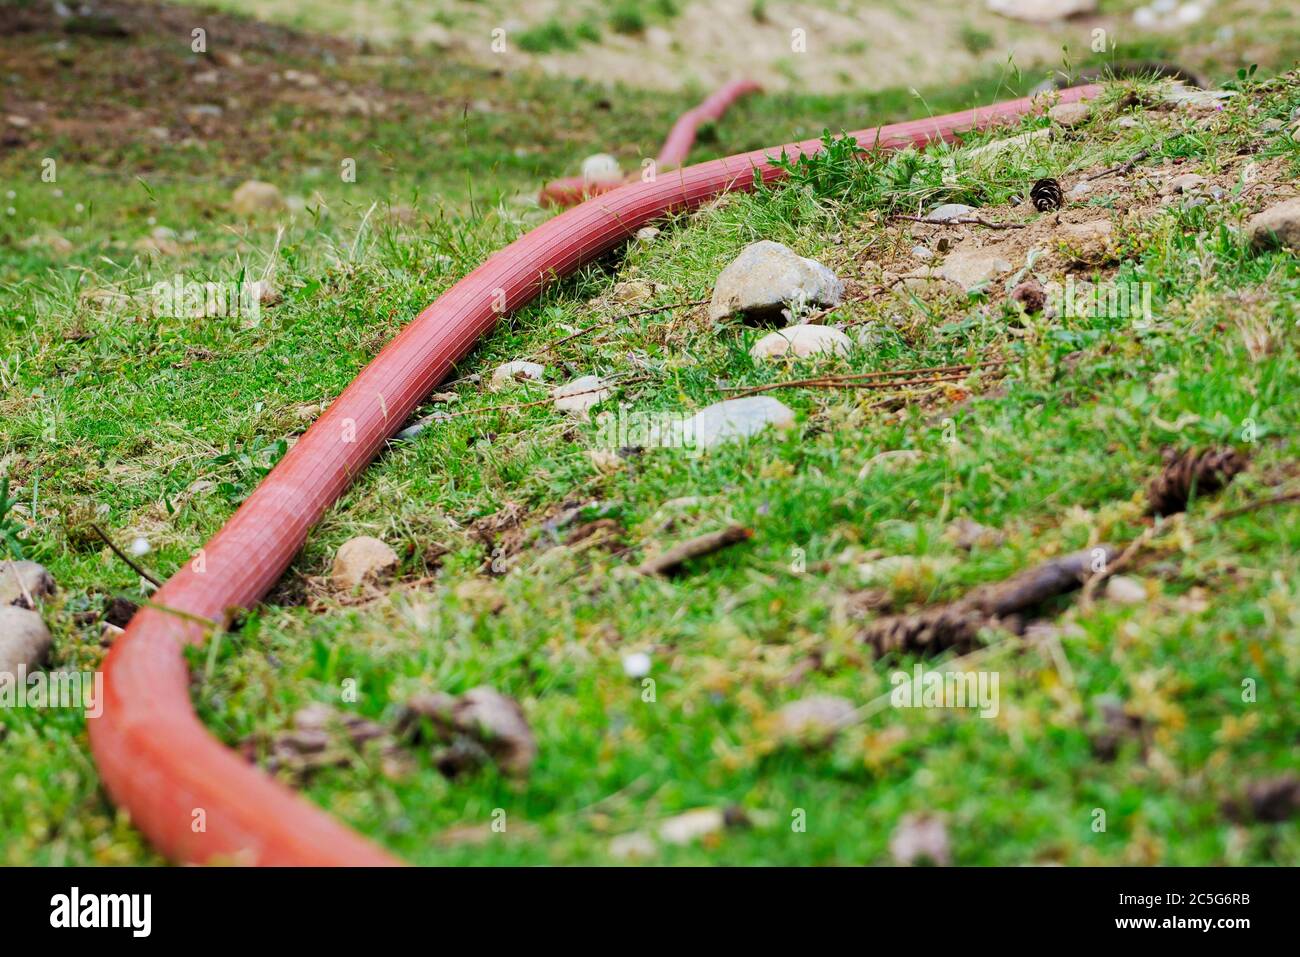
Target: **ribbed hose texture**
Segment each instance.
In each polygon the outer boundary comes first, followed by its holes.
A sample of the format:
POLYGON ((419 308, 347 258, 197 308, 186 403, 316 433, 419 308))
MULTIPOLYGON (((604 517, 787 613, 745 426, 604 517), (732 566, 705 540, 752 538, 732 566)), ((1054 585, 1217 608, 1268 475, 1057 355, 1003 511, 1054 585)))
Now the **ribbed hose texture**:
MULTIPOLYGON (((503 315, 529 303, 547 286, 631 238, 638 228, 732 189, 752 189, 756 169, 764 182, 781 176, 768 157, 817 152, 821 141, 811 140, 700 164, 616 189, 555 217, 495 254, 424 310, 362 371, 202 550, 156 592, 151 606, 140 611, 106 657, 103 714, 88 721, 93 754, 108 793, 161 853, 175 862, 271 865, 382 865, 398 861, 231 752, 206 731, 193 712, 183 646, 202 642, 236 611, 254 606, 288 568, 312 528, 447 373, 503 315)), ((851 133, 864 148, 891 149, 951 138, 959 131, 1018 120, 1033 107, 1027 98, 973 110, 851 133)), ((1064 103, 1097 95, 1096 86, 1061 91, 1064 103)))

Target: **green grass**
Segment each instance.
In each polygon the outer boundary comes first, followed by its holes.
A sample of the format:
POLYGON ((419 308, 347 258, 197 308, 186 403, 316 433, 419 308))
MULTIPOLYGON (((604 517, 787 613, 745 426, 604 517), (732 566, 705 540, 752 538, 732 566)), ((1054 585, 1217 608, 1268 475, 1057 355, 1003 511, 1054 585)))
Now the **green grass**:
MULTIPOLYGON (((636 410, 691 411, 725 396, 720 387, 769 383, 813 368, 756 366, 747 353, 760 331, 675 309, 618 320, 614 283, 643 279, 661 306, 706 297, 720 266, 756 238, 775 239, 829 264, 863 292, 826 318, 866 337, 836 368, 863 372, 1006 356, 1005 377, 888 403, 854 392, 780 390, 798 425, 703 457, 652 448, 605 475, 590 464, 597 431, 542 406, 458 416, 387 452, 325 517, 273 598, 192 658, 195 703, 206 725, 228 744, 288 727, 295 709, 319 700, 387 722, 414 691, 490 685, 522 702, 541 752, 524 784, 487 771, 447 780, 414 748, 406 775, 390 779, 370 751, 308 780, 305 795, 410 861, 421 863, 605 863, 611 838, 696 806, 741 806, 753 823, 696 845, 660 849, 663 863, 839 864, 887 862, 889 834, 907 812, 943 812, 959 864, 1288 863, 1300 853, 1295 824, 1233 824, 1218 807, 1247 781, 1291 768, 1299 723, 1293 690, 1300 675, 1300 511, 1286 506, 1215 521, 1215 511, 1295 487, 1298 272, 1294 255, 1249 253, 1238 229, 1252 194, 1120 219, 1118 279, 1152 282, 1157 322, 1139 333, 1118 319, 1020 320, 990 297, 919 301, 872 293, 881 272, 915 243, 885 213, 950 198, 998 208, 1044 168, 1069 175, 1163 141, 1143 168, 1177 159, 1210 175, 1248 149, 1287 183, 1300 171, 1296 142, 1257 127, 1300 106, 1295 81, 1250 91, 1190 136, 1162 141, 1182 117, 1137 112, 1139 128, 1120 128, 1112 101, 1081 135, 980 168, 961 150, 810 164, 787 187, 729 199, 583 271, 503 323, 461 366, 461 375, 529 356, 595 319, 610 323, 545 355, 550 384, 584 373, 644 375, 616 398, 636 410), (812 694, 837 694, 863 706, 889 691, 889 672, 914 660, 873 660, 847 597, 871 583, 905 608, 940 601, 1064 551, 1141 532, 1142 491, 1166 446, 1215 442, 1249 450, 1252 470, 1159 530, 1132 571, 1153 588, 1147 606, 1059 604, 1062 655, 994 633, 977 666, 1001 674, 1001 713, 878 710, 819 752, 778 746, 767 722, 782 703, 812 694), (335 548, 357 533, 382 536, 403 558, 397 587, 367 607, 343 607, 320 588, 335 548), (753 541, 694 563, 682 578, 653 580, 625 574, 640 553, 735 521, 755 529, 753 541), (562 544, 541 523, 565 504, 624 526, 631 555, 562 544), (491 554, 466 526, 513 503, 532 532, 499 576, 481 572, 491 554), (1093 752, 1102 696, 1118 696, 1147 729, 1106 762, 1093 752), (1004 542, 965 555, 943 533, 961 516, 1004 531, 1004 542), (474 845, 439 840, 448 828, 485 825, 504 808, 508 829, 474 845), (630 651, 651 653, 654 700, 621 667, 630 651), (919 452, 898 467, 861 470, 881 450, 919 452), (1242 330, 1263 331, 1268 349, 1249 348, 1242 330), (1242 702, 1242 680, 1258 682, 1258 702, 1242 702), (355 704, 339 700, 347 681, 362 691, 355 704)), ((647 154, 689 97, 620 93, 607 113, 588 86, 431 67, 430 75, 383 65, 374 76, 343 60, 350 84, 394 91, 395 106, 363 127, 281 103, 245 139, 212 137, 203 153, 123 143, 103 154, 69 140, 32 144, 0 162, 15 184, 51 149, 65 171, 58 187, 24 185, 0 233, 0 438, 24 550, 53 569, 62 590, 45 612, 56 639, 54 668, 96 668, 103 655, 93 614, 108 594, 141 598, 138 578, 107 551, 66 531, 68 516, 91 514, 121 542, 144 533, 154 548, 143 560, 166 577, 209 537, 304 424, 294 407, 333 397, 412 315, 543 214, 508 200, 610 143, 625 158, 647 154), (269 269, 285 296, 260 319, 157 319, 89 290, 145 291, 160 274, 228 280, 269 269), (231 184, 278 169, 285 192, 321 190, 330 213, 301 216, 278 238, 275 218, 245 226, 223 208, 231 184), (132 251, 150 217, 184 236, 180 258, 154 263, 132 251), (20 243, 50 229, 75 243, 68 261, 20 243), (357 155, 358 183, 310 174, 357 155), (477 97, 504 104, 500 112, 465 112, 477 97)), ((100 791, 79 714, 53 710, 0 713, 0 861, 140 864, 157 860, 100 791)), ((743 101, 695 159, 1011 96, 1034 78, 997 76, 917 97, 904 88, 851 97, 773 96, 743 101)), ((497 395, 459 384, 456 412, 535 398, 536 388, 497 395)), ((1100 216, 1124 196, 1103 190, 1090 197, 1100 216)))

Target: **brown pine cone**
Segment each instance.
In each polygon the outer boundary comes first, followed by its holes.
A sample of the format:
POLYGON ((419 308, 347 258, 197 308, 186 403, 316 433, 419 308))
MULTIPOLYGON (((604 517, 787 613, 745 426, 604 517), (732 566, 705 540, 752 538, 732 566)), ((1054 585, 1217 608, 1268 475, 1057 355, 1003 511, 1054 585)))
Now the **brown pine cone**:
POLYGON ((957 604, 950 604, 920 611, 914 614, 892 616, 878 620, 863 630, 862 639, 882 655, 890 652, 935 654, 951 648, 963 654, 979 646, 978 634, 981 627, 990 624, 990 618, 976 610, 957 604))
POLYGON ((1226 486, 1236 474, 1247 468, 1247 458, 1235 449, 1223 447, 1198 450, 1193 448, 1179 452, 1166 448, 1163 453, 1164 468, 1148 486, 1149 511, 1153 514, 1168 515, 1184 511, 1194 488, 1197 495, 1211 494, 1226 486))
POLYGON ((1041 212, 1046 212, 1059 209, 1063 202, 1063 193, 1058 181, 1053 178, 1043 178, 1034 183, 1030 192, 1030 197, 1036 209, 1041 212))

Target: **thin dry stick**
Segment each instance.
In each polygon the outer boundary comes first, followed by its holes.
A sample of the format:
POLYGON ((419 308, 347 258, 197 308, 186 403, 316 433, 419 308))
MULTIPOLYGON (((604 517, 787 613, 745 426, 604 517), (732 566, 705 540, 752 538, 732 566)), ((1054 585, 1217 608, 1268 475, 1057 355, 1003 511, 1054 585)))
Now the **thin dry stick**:
POLYGON ((119 548, 97 524, 91 523, 89 527, 104 541, 116 555, 141 577, 152 583, 156 587, 162 587, 162 582, 141 567, 119 548))
POLYGON ((782 388, 845 388, 878 389, 896 388, 950 381, 961 381, 977 370, 1006 364, 1010 360, 989 360, 973 365, 961 365, 834 376, 826 376, 773 383, 750 387, 726 387, 722 391, 736 392, 736 398, 782 388), (883 378, 893 376, 913 376, 913 378, 883 378), (932 372, 934 376, 924 376, 932 372))
POLYGON ((733 525, 720 531, 706 534, 686 541, 660 554, 646 559, 635 570, 645 575, 666 574, 674 570, 688 560, 708 554, 749 539, 754 533, 745 526, 733 525))
POLYGON ((594 330, 614 323, 619 321, 664 311, 669 311, 706 304, 711 300, 708 299, 696 300, 649 307, 618 315, 596 322, 577 331, 552 342, 542 348, 538 355, 545 355, 564 343, 580 337, 594 330))
POLYGON ((1158 142, 1135 153, 1126 161, 1095 174, 1083 178, 1083 181, 1092 181, 1117 173, 1125 175, 1133 170, 1138 163, 1148 158, 1154 150, 1162 147, 1169 142, 1186 134, 1186 131, 1179 131, 1164 138, 1158 142))
POLYGON ((1257 500, 1235 508, 1219 512, 1214 517, 1215 521, 1239 516, 1263 508, 1291 502, 1300 501, 1300 491, 1276 495, 1269 498, 1257 500))
POLYGON ((33 597, 23 577, 20 573, 13 559, 8 557, 7 561, 10 569, 20 589, 29 609, 35 609, 36 605, 33 597))
POLYGON ((1121 553, 1112 561, 1108 562, 1102 570, 1089 576, 1082 586, 1079 604, 1081 608, 1087 609, 1090 605, 1098 585, 1111 577, 1128 565, 1141 548, 1145 546, 1153 536, 1158 526, 1153 525, 1146 528, 1140 535, 1127 545, 1121 553))
POLYGON ((935 220, 904 214, 895 214, 892 218, 898 220, 904 220, 928 225, 945 226, 975 225, 996 230, 1003 229, 1023 229, 1028 224, 989 221, 979 217, 960 217, 943 220, 935 220))

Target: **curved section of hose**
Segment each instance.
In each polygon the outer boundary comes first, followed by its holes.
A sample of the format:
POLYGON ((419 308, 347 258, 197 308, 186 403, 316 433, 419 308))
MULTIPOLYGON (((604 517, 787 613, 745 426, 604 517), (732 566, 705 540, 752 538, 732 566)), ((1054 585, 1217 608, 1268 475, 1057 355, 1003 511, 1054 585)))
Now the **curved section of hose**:
MULTIPOLYGON (((106 657, 103 714, 88 721, 92 751, 107 792, 162 854, 177 862, 276 865, 373 865, 398 863, 394 858, 237 756, 207 732, 193 711, 184 646, 202 642, 235 611, 252 607, 282 575, 304 543, 310 528, 347 488, 451 368, 506 313, 533 301, 545 287, 632 237, 635 230, 670 213, 696 206, 724 191, 753 188, 756 172, 766 182, 783 174, 768 161, 783 149, 789 157, 820 150, 820 140, 810 140, 700 164, 619 188, 551 219, 488 259, 419 314, 357 377, 302 437, 216 535, 155 594, 152 607, 140 611, 106 657)), ((852 133, 864 148, 896 148, 950 138, 960 130, 1017 120, 1033 107, 1030 99, 1021 99, 963 112, 852 133)), ((1080 87, 1060 93, 1067 102, 1095 95, 1097 87, 1080 87)))
MULTIPOLYGON (((655 175, 679 167, 686 159, 702 124, 718 120, 739 97, 762 90, 757 83, 747 80, 735 80, 722 86, 696 107, 682 114, 671 129, 655 161, 655 175)), ((609 192, 637 178, 638 174, 632 174, 623 180, 601 181, 589 181, 581 177, 570 177, 549 182, 539 193, 539 202, 545 207, 568 208, 588 198, 609 192)))

